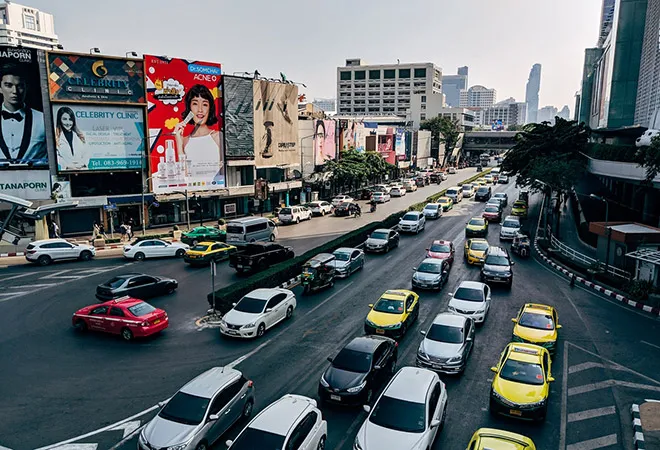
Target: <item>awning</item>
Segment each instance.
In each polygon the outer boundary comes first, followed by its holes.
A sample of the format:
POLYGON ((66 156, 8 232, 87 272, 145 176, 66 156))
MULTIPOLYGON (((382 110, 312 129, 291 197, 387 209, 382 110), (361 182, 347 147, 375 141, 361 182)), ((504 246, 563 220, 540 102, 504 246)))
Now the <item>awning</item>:
POLYGON ((633 252, 628 253, 624 256, 629 257, 637 260, 651 263, 655 265, 660 265, 660 250, 653 248, 643 248, 637 250, 633 252))
MULTIPOLYGON (((142 203, 142 194, 135 194, 134 195, 116 196, 107 196, 107 203, 110 204, 122 205, 142 203)), ((144 198, 145 203, 148 202, 152 202, 154 199, 154 195, 145 193, 144 198)))

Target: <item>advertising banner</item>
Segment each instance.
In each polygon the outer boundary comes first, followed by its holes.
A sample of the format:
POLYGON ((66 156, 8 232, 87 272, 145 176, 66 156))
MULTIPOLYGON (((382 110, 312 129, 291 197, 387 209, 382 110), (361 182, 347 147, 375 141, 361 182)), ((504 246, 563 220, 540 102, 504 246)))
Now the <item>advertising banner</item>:
POLYGON ((323 165, 326 161, 335 159, 336 155, 335 126, 335 120, 316 120, 314 123, 314 139, 315 165, 323 165))
POLYGON ((46 200, 51 198, 50 175, 48 171, 42 170, 10 170, 4 171, 0 177, 0 194, 6 194, 28 200, 46 200))
POLYGON ((365 129, 363 124, 355 121, 348 122, 348 127, 343 130, 343 144, 342 150, 344 151, 352 149, 361 152, 365 152, 365 129))
POLYGON ((225 153, 227 160, 238 159, 254 159, 254 130, 253 97, 253 79, 230 77, 225 76, 223 79, 224 86, 225 140, 226 144, 225 153))
POLYGON ((300 164, 300 154, 298 140, 298 117, 297 109, 298 89, 296 85, 279 83, 262 80, 255 80, 253 86, 255 165, 260 168, 269 167, 282 167, 300 164))
POLYGON ((169 193, 186 190, 192 191, 213 190, 225 187, 224 143, 222 117, 222 77, 220 64, 145 55, 145 67, 147 80, 148 120, 150 143, 150 169, 153 180, 153 193, 169 193))
MULTIPOLYGON (((48 162, 40 76, 36 50, 32 49, 7 47, 0 46, 0 94, 2 98, 2 113, 0 117, 0 169, 11 169, 28 164, 32 168, 48 168, 48 162)), ((0 178, 4 181, 5 173, 0 178)))
POLYGON ((395 149, 396 159, 400 161, 406 159, 405 136, 405 130, 401 128, 397 128, 396 131, 395 145, 395 149))
POLYGON ((394 128, 387 127, 386 134, 378 136, 378 151, 385 160, 389 163, 394 165, 396 160, 394 145, 394 128))
POLYGON ((87 102, 141 104, 145 104, 144 73, 144 62, 140 60, 101 56, 48 52, 48 72, 50 97, 52 101, 64 101, 87 102))
POLYGON ((131 107, 72 104, 63 105, 52 106, 58 169, 59 172, 92 170, 133 170, 141 168, 141 156, 144 151, 144 116, 143 109, 139 107, 131 107))

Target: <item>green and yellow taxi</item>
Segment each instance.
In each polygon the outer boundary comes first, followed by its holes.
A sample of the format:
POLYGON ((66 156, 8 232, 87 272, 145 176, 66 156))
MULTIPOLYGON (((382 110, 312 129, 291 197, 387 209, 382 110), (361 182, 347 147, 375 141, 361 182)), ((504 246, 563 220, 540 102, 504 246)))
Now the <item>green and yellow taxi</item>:
POLYGON ((201 242, 186 251, 184 255, 184 261, 189 264, 194 265, 207 265, 212 261, 218 262, 229 258, 229 255, 237 251, 237 248, 231 245, 219 242, 201 242))
POLYGON ((479 186, 486 186, 487 184, 485 178, 480 178, 476 180, 476 184, 479 186))
POLYGON ((518 200, 513 203, 511 213, 513 216, 517 216, 522 218, 526 218, 528 213, 528 207, 527 203, 523 200, 518 200))
POLYGON ((487 185, 488 184, 494 184, 495 180, 492 174, 487 174, 483 177, 487 185))
POLYGON ((181 241, 186 244, 194 246, 201 242, 226 242, 226 231, 215 227, 207 226, 199 226, 201 227, 196 227, 189 231, 182 234, 181 241))
POLYGON ((438 199, 437 203, 439 203, 443 210, 443 212, 445 212, 453 208, 454 203, 453 199, 449 197, 444 196, 439 199, 438 199))
POLYGON ((549 351, 552 356, 555 353, 558 336, 558 330, 562 327, 557 322, 557 312, 554 307, 542 304, 526 303, 519 311, 516 317, 512 319, 515 325, 513 331, 512 342, 518 342, 534 344, 544 347, 549 351))
POLYGON ((489 248, 489 244, 487 240, 482 238, 474 238, 466 240, 464 247, 464 258, 467 263, 471 265, 481 265, 484 263, 485 255, 486 250, 489 248))
POLYGON ((369 304, 371 310, 366 318, 364 326, 365 333, 370 334, 383 335, 397 339, 403 337, 408 329, 419 316, 419 297, 414 291, 403 290, 387 290, 379 299, 375 304, 369 304))
POLYGON ((546 416, 550 385, 554 380, 551 374, 551 359, 548 350, 538 345, 522 343, 509 343, 502 353, 498 365, 490 368, 495 374, 491 387, 490 400, 490 412, 494 415, 504 415, 517 418, 543 421, 546 416))
POLYGON ((525 436, 507 431, 489 428, 481 428, 474 433, 470 441, 466 450, 536 450, 535 445, 531 439, 525 436))
POLYGON ((481 237, 485 238, 488 233, 488 221, 481 217, 473 217, 466 223, 465 234, 466 238, 475 237, 481 237))

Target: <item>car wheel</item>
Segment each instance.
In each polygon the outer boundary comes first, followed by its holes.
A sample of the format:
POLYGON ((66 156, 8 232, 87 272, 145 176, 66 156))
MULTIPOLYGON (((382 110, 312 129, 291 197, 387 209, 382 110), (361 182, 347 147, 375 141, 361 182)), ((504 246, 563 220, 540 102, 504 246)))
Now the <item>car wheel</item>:
POLYGON ((325 211, 323 210, 321 210, 320 213, 321 216, 324 216, 325 215, 325 211))
POLYGON ((269 242, 274 242, 275 240, 276 239, 274 234, 271 234, 269 240, 271 241, 269 242))
POLYGON ((360 265, 358 269, 358 270, 362 270, 364 267, 364 260, 362 260, 360 265))
POLYGON ((170 285, 167 290, 167 294, 171 294, 174 293, 175 289, 177 289, 173 286, 175 285, 170 285))
POLYGON ((317 450, 323 450, 325 449, 325 445, 326 437, 324 434, 319 441, 317 448, 317 450))
POLYGON ((293 311, 293 306, 289 306, 287 309, 286 314, 286 319, 290 319, 292 317, 293 311))
POLYGON ((185 250, 183 249, 178 249, 175 254, 176 257, 180 258, 184 256, 185 252, 185 250))
POLYGON ((196 246, 198 243, 197 239, 193 239, 191 243, 193 245, 191 246, 196 246))
POLYGON ((145 258, 145 254, 141 252, 139 252, 134 255, 134 259, 137 261, 143 261, 145 258))
POLYGON ((265 332, 266 329, 265 324, 261 323, 258 328, 257 331, 257 337, 259 338, 263 336, 265 332))
POLYGON ((81 261, 87 261, 91 260, 93 255, 92 254, 90 251, 83 251, 82 253, 81 251, 80 257, 79 257, 81 261))
POLYGON ((204 442, 200 442, 195 448, 195 450, 207 450, 208 448, 207 444, 204 442))
POLYGON ((52 260, 48 255, 43 255, 38 258, 37 263, 42 266, 46 266, 50 264, 51 264, 52 260))
POLYGON ((122 338, 126 341, 131 341, 133 338, 133 334, 130 329, 126 328, 122 328, 121 333, 122 338))
POLYGON ((77 331, 83 333, 88 331, 88 327, 85 321, 81 319, 80 319, 75 322, 75 327, 77 331))
POLYGON ((249 418, 252 414, 253 410, 253 403, 252 401, 248 401, 244 406, 242 414, 242 417, 245 419, 249 418))

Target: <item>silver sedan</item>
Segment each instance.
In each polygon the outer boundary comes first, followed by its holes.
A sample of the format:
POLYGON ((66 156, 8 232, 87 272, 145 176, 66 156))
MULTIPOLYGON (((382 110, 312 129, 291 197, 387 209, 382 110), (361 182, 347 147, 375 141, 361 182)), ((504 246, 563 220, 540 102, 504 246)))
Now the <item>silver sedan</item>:
POLYGON ((475 331, 474 322, 471 318, 450 313, 440 313, 435 318, 429 330, 419 332, 425 336, 419 347, 416 360, 417 366, 429 369, 433 371, 451 374, 461 374, 465 369, 468 357, 473 347, 475 331))
POLYGON ((333 252, 336 258, 333 262, 336 271, 335 276, 341 278, 350 276, 351 274, 364 267, 365 257, 364 253, 362 250, 354 248, 339 248, 333 252))

